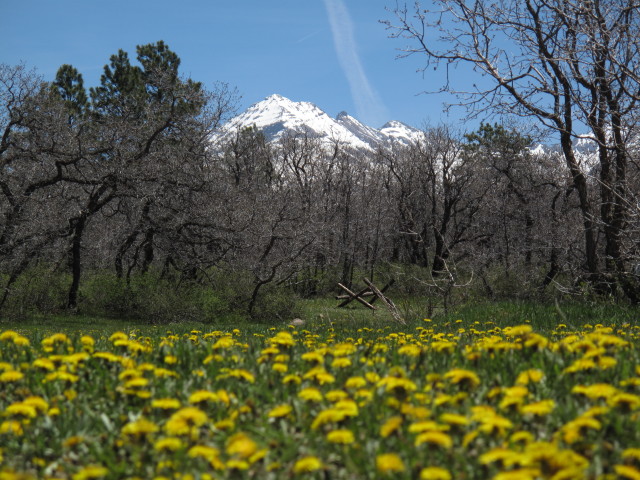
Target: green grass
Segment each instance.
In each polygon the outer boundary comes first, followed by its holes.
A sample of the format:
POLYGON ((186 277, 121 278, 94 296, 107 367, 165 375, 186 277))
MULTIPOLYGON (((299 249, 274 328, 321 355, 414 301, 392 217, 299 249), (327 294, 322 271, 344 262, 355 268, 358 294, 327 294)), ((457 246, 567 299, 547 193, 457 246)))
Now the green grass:
MULTIPOLYGON (((613 478, 618 468, 640 466, 626 451, 640 443, 640 329, 631 322, 636 312, 617 307, 507 303, 469 305, 431 320, 411 319, 406 327, 391 322, 382 310, 374 314, 358 307, 336 310, 334 301, 305 302, 307 322, 302 328, 265 324, 219 325, 188 323, 155 325, 78 316, 38 318, 16 326, 27 338, 6 331, 0 337, 0 478, 44 478, 52 471, 59 478, 183 478, 179 472, 191 472, 195 478, 258 478, 413 479, 434 466, 447 469, 455 479, 482 480, 501 474, 516 475, 516 466, 535 466, 545 478, 613 478), (401 471, 390 473, 377 460, 388 454, 397 455, 401 471), (515 464, 487 461, 485 455, 502 454, 507 448, 515 464), (308 457, 318 458, 318 471, 307 473, 299 465, 308 457), (352 434, 352 440, 343 445, 330 440, 331 432, 352 434), (152 402, 171 399, 175 407, 159 407, 152 402), (311 402, 302 395, 314 390, 320 397, 311 402), (586 323, 621 326, 597 330, 586 323), (175 450, 158 447, 164 441, 174 442, 175 450), (188 415, 192 423, 178 422, 180 415, 188 415), (568 327, 557 327, 557 318, 568 327), (584 326, 574 330, 571 322, 584 326)), ((10 327, 0 323, 0 333, 10 327)))
MULTIPOLYGON (((432 320, 443 326, 462 318, 467 324, 478 322, 483 325, 490 321, 499 326, 517 325, 525 321, 538 330, 547 330, 560 323, 564 323, 570 328, 579 328, 586 324, 620 325, 627 324, 636 325, 640 316, 640 308, 622 304, 587 302, 542 303, 519 301, 505 301, 497 302, 479 301, 456 306, 447 315, 442 311, 434 313, 432 320)), ((416 325, 421 325, 428 305, 428 299, 423 297, 410 297, 395 299, 396 306, 408 325, 404 326, 397 323, 383 305, 376 303, 377 310, 372 311, 356 302, 342 308, 337 308, 339 301, 332 298, 301 299, 298 306, 299 316, 308 324, 338 324, 342 327, 357 329, 365 327, 376 328, 390 326, 398 330, 414 331, 416 325)), ((22 320, 0 319, 0 329, 12 328, 25 332, 61 332, 70 333, 80 329, 87 329, 111 331, 138 329, 142 331, 171 331, 179 333, 213 328, 228 329, 234 326, 227 322, 211 323, 188 321, 151 325, 143 320, 126 320, 77 314, 58 314, 54 315, 38 315, 22 320)), ((258 332, 275 326, 285 325, 289 322, 263 323, 247 322, 234 324, 258 332)))

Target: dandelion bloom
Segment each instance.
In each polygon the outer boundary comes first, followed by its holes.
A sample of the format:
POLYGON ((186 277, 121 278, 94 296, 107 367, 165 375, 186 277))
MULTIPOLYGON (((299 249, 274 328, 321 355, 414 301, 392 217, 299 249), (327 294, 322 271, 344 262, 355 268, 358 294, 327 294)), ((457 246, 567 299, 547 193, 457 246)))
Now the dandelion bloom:
POLYGON ((546 415, 550 413, 554 410, 555 406, 555 401, 551 399, 547 399, 521 406, 519 410, 521 414, 525 415, 527 414, 537 416, 542 416, 546 415))
POLYGON ((225 467, 224 463, 220 460, 219 456, 220 452, 217 448, 204 445, 195 445, 188 450, 187 455, 192 458, 203 458, 210 463, 212 467, 219 470, 223 470, 225 467))
POLYGON ((386 438, 394 432, 399 429, 403 421, 402 416, 393 416, 388 419, 385 422, 380 428, 380 435, 382 438, 386 438))
POLYGON ((353 432, 347 429, 337 429, 339 430, 334 430, 328 433, 326 437, 327 441, 331 443, 344 444, 350 444, 354 442, 355 438, 353 432))
POLYGON ((154 445, 154 449, 158 451, 167 451, 174 452, 180 449, 183 445, 181 440, 177 437, 164 437, 156 441, 154 445))
POLYGON ((199 427, 208 421, 206 413, 196 407, 185 407, 175 412, 174 412, 165 425, 165 430, 171 435, 182 435, 192 433, 192 429, 199 427))
POLYGON ((452 476, 450 472, 444 468, 436 467, 426 467, 421 470, 420 475, 420 480, 451 480, 452 476))
POLYGON ((27 418, 35 418, 37 415, 37 409, 32 405, 25 404, 21 402, 9 405, 5 410, 5 414, 9 416, 19 416, 27 418))
POLYGON ((458 384, 464 387, 468 387, 473 388, 477 387, 481 383, 480 379, 476 373, 472 371, 463 369, 454 369, 444 374, 444 379, 450 380, 454 384, 458 384))
POLYGON ((614 465, 614 470, 619 477, 624 479, 635 480, 640 480, 640 470, 630 465, 614 465))
POLYGON ((15 382, 21 380, 24 376, 24 375, 21 371, 9 370, 11 371, 6 371, 1 374, 0 375, 0 382, 6 383, 15 382))
POLYGON ((158 427, 155 423, 144 418, 139 419, 128 423, 122 428, 122 434, 132 436, 144 436, 158 431, 158 427))
POLYGON ((415 440, 415 446, 418 446, 424 443, 435 445, 448 449, 452 447, 453 443, 451 437, 447 434, 443 432, 439 431, 428 431, 418 435, 415 440))
POLYGON ((72 476, 72 480, 87 480, 103 478, 105 476, 110 472, 106 467, 99 465, 89 465, 84 467, 72 476))
POLYGON ((342 421, 347 415, 344 411, 337 408, 331 408, 320 411, 317 415, 313 422, 310 429, 315 430, 321 426, 330 423, 334 423, 342 421))
POLYGON ((279 418, 284 417, 290 414, 293 410, 291 406, 287 404, 284 404, 277 406, 272 409, 269 411, 267 416, 270 418, 279 418))
POLYGON ((364 387, 367 383, 366 379, 364 377, 358 376, 354 376, 346 380, 345 384, 345 388, 350 389, 358 389, 364 387))
POLYGON ((544 376, 544 372, 538 369, 529 369, 520 373, 516 379, 516 384, 521 385, 527 385, 530 383, 537 383, 541 381, 544 376))
POLYGON ((179 400, 172 398, 161 398, 152 400, 151 405, 152 408, 164 409, 165 410, 176 409, 180 408, 181 404, 179 400))
POLYGON ((0 426, 0 434, 9 433, 18 436, 20 436, 24 434, 21 422, 14 420, 4 420, 0 426))
POLYGON ((303 400, 317 402, 321 402, 323 398, 321 391, 316 388, 309 387, 303 389, 298 393, 298 397, 303 400))
POLYGON ((195 404, 210 401, 215 402, 219 400, 219 398, 217 394, 213 392, 206 390, 199 390, 192 393, 189 398, 189 403, 195 404))
POLYGON ((405 466, 401 458, 397 454, 393 453, 387 453, 376 456, 376 467, 378 471, 382 473, 397 472, 405 472, 405 466))
POLYGON ((307 473, 316 471, 322 468, 323 464, 319 458, 315 456, 307 456, 297 460, 293 468, 294 473, 307 473))
POLYGON ((235 455, 245 459, 251 457, 258 449, 258 445, 252 439, 242 432, 239 432, 230 437, 227 443, 226 451, 228 455, 235 455))

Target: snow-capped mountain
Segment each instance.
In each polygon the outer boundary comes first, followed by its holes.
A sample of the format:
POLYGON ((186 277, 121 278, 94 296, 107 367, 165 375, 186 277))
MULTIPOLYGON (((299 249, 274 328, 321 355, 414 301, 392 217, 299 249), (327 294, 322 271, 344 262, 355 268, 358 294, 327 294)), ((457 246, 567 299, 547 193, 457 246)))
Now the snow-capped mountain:
POLYGON ((312 103, 306 102, 294 102, 280 95, 275 94, 253 105, 224 125, 218 139, 223 141, 228 137, 236 134, 240 128, 255 127, 265 135, 268 141, 276 141, 286 134, 303 134, 320 139, 328 144, 337 142, 357 150, 374 150, 379 147, 396 143, 408 144, 423 139, 423 133, 419 130, 397 121, 389 122, 379 129, 371 128, 342 111, 334 119, 312 103))

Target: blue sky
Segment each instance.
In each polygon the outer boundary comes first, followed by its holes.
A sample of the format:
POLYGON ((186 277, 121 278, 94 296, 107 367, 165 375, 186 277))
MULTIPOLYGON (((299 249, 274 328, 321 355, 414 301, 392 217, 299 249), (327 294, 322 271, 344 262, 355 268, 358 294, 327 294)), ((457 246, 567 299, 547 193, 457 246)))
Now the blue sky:
POLYGON ((393 18, 384 8, 395 6, 395 0, 202 0, 168 1, 164 0, 0 0, 0 63, 14 65, 23 62, 48 80, 53 79, 59 66, 66 63, 73 65, 83 74, 87 86, 95 86, 109 57, 122 48, 134 59, 136 45, 163 40, 181 57, 181 73, 207 85, 221 81, 237 88, 241 97, 239 111, 275 92, 297 101, 310 101, 333 116, 344 110, 365 123, 377 128, 392 118, 420 128, 444 122, 456 126, 464 112, 457 110, 444 114, 442 104, 453 99, 445 95, 419 95, 423 91, 438 88, 443 79, 438 72, 429 72, 427 76, 415 71, 422 66, 422 58, 396 59, 402 41, 388 38, 388 33, 379 20, 393 18))

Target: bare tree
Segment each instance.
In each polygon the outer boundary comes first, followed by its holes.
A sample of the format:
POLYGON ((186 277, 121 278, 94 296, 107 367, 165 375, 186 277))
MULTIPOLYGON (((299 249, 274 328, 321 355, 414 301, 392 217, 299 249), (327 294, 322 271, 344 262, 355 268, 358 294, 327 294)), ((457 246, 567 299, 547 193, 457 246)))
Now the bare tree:
MULTIPOLYGON (((607 272, 622 274, 625 260, 620 258, 619 239, 625 230, 625 177, 628 130, 635 126, 631 121, 639 90, 637 71, 639 37, 638 32, 638 5, 634 0, 590 1, 538 0, 500 0, 496 2, 457 0, 436 0, 426 10, 418 1, 410 11, 406 6, 393 8, 397 22, 386 21, 393 37, 408 39, 412 44, 403 50, 404 55, 418 54, 426 56, 426 67, 445 67, 448 78, 441 90, 457 95, 459 105, 467 107, 471 115, 514 115, 535 118, 545 127, 557 133, 565 161, 579 199, 583 223, 585 265, 589 280, 600 288, 613 279, 603 278, 598 258, 598 221, 605 225, 607 272), (599 160, 602 168, 600 210, 594 206, 588 180, 589 170, 575 153, 574 139, 584 133, 585 126, 589 126, 600 147, 599 160), (468 67, 479 75, 472 88, 459 88, 449 77, 450 70, 457 67, 468 67), (603 135, 610 127, 611 135, 603 135)), ((632 300, 638 299, 629 284, 625 291, 632 300)))

